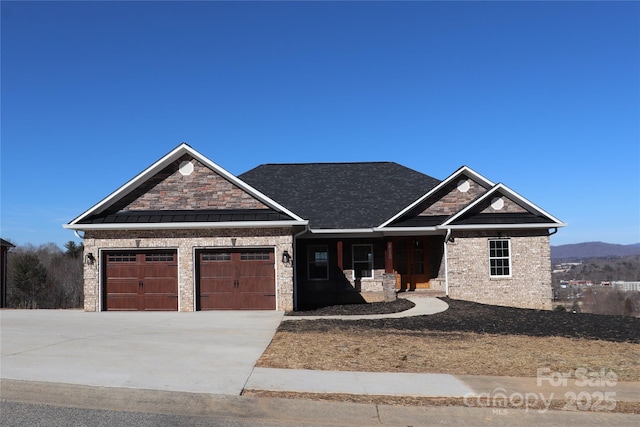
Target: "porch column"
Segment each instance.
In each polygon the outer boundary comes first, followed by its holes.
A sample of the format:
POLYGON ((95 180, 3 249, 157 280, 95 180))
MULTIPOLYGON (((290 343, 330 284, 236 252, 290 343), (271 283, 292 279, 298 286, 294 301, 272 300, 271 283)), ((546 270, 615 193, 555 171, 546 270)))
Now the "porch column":
POLYGON ((342 272, 344 269, 343 250, 343 242, 338 240, 337 245, 337 263, 338 267, 342 272))
POLYGON ((394 272, 393 263, 393 244, 392 240, 388 240, 386 243, 385 260, 385 273, 392 273, 394 272))

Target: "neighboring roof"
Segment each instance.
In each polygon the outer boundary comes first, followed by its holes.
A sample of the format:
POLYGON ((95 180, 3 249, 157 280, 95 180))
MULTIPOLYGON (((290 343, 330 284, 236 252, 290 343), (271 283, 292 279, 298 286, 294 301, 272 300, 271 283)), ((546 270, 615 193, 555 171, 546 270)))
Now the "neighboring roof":
POLYGON ((437 185, 441 181, 393 162, 364 162, 358 163, 264 164, 240 175, 239 178, 302 217, 309 220, 309 228, 314 229, 362 229, 376 227, 437 185))
MULTIPOLYGON (((213 227, 228 226, 228 222, 204 221, 198 220, 194 221, 180 220, 176 222, 166 221, 161 217, 153 216, 154 211, 133 211, 112 212, 108 209, 113 207, 116 203, 134 192, 166 167, 185 155, 189 155, 234 185, 269 207, 270 213, 281 213, 287 220, 278 220, 278 225, 305 225, 307 222, 277 202, 236 177, 201 154, 183 142, 177 147, 105 198, 63 227, 69 229, 80 230, 114 228, 151 228, 158 224, 167 227, 174 225, 178 228, 202 227, 207 226, 213 227)), ((245 225, 259 226, 255 221, 246 221, 245 225)), ((207 219, 221 218, 209 212, 207 219)), ((276 225, 276 221, 267 218, 269 226, 276 225)), ((233 221, 235 225, 244 226, 233 221)))
POLYGON ((15 245, 10 242, 0 238, 0 246, 5 247, 15 247, 15 245))

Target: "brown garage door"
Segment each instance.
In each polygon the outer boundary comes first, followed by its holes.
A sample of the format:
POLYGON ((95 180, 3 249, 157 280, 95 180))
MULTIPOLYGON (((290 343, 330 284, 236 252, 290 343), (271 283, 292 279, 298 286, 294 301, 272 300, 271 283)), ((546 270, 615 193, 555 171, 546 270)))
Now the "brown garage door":
POLYGON ((272 310, 276 309, 275 293, 274 251, 269 249, 246 249, 244 250, 203 250, 198 253, 198 291, 197 306, 199 310, 206 310, 229 309, 235 310, 254 309, 272 310))
POLYGON ((119 251, 117 252, 105 252, 104 257, 105 272, 104 279, 103 306, 104 310, 145 310, 178 311, 178 302, 177 256, 176 251, 147 251, 143 252, 131 251, 119 251))

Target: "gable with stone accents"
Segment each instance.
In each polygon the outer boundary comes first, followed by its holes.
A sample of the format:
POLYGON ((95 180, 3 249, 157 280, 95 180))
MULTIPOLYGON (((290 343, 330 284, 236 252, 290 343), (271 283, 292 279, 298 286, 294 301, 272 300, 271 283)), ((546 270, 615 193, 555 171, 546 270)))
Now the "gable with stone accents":
POLYGON ((503 184, 496 184, 466 166, 441 181, 392 162, 281 164, 262 165, 236 177, 184 143, 180 145, 94 206, 64 226, 85 238, 85 310, 153 310, 268 309, 283 310, 302 309, 337 303, 370 301, 394 298, 397 292, 431 292, 484 303, 546 309, 551 308, 550 235, 565 224, 503 184))

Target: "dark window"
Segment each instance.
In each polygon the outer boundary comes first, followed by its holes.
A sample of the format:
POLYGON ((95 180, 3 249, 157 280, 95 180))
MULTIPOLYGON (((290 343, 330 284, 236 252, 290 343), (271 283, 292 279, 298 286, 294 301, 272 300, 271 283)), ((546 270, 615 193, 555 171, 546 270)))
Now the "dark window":
POLYGON ((136 254, 134 253, 109 253, 107 257, 108 257, 108 262, 136 262, 136 254))
POLYGON ((271 252, 267 250, 261 250, 263 251, 242 252, 241 255, 241 260, 247 261, 252 260, 270 260, 270 256, 271 252))
POLYGON ((353 262, 354 278, 373 278, 373 246, 369 244, 352 245, 352 258, 353 262))
POLYGON ((231 259, 231 253, 227 252, 213 252, 211 253, 203 253, 202 256, 202 260, 205 261, 230 261, 231 259))
POLYGON ((308 278, 312 280, 326 280, 329 278, 328 265, 328 249, 326 245, 319 246, 312 246, 308 247, 308 278))
POLYGON ((492 277, 511 276, 510 240, 502 239, 499 240, 489 240, 489 250, 490 274, 492 277))
POLYGON ((172 253, 153 253, 145 255, 146 262, 173 262, 174 260, 174 254, 172 253))

